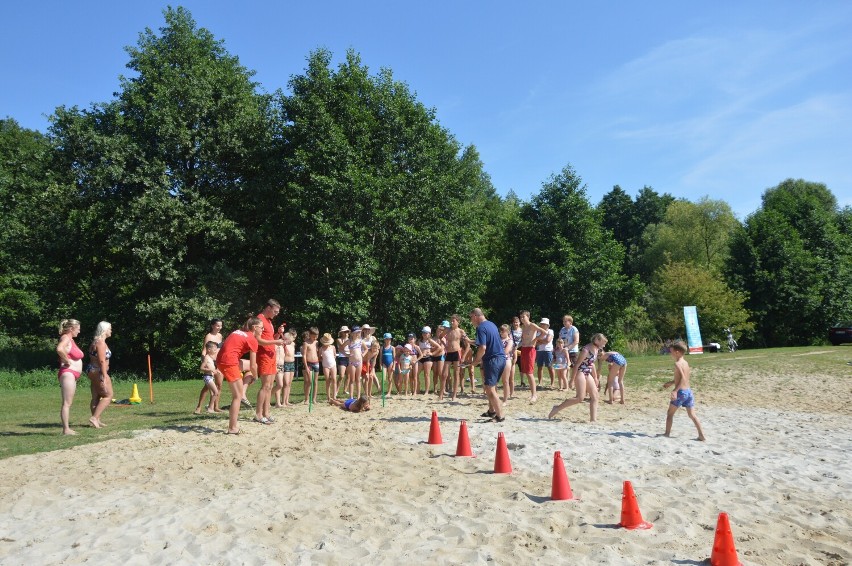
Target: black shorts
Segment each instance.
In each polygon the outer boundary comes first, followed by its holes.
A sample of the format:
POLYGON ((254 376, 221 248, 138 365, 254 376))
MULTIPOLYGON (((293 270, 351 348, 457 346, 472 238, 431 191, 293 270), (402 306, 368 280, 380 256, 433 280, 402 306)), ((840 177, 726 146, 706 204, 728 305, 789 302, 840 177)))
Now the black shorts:
POLYGON ((456 362, 460 361, 459 351, 456 351, 452 352, 446 352, 445 355, 445 361, 448 362, 456 362))

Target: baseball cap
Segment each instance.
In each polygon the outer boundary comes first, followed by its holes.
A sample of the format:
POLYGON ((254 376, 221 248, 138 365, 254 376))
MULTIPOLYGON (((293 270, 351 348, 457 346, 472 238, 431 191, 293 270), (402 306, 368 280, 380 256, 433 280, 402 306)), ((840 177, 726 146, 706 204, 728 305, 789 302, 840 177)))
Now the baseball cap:
POLYGON ((550 323, 549 318, 542 318, 539 324, 545 324, 549 325, 550 323))
POLYGON ((384 333, 383 338, 386 339, 392 339, 392 334, 390 333, 384 333))

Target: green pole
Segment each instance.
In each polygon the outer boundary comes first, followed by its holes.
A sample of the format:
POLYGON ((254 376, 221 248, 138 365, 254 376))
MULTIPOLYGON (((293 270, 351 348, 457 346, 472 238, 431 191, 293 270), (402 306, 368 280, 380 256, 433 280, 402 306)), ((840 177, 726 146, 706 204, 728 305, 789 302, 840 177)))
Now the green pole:
POLYGON ((382 366, 381 377, 381 381, 382 403, 383 408, 385 405, 385 392, 384 388, 385 378, 385 368, 383 364, 382 366))
POLYGON ((314 374, 313 370, 310 370, 310 377, 311 383, 310 381, 309 402, 309 414, 312 410, 312 400, 313 392, 314 384, 313 386, 314 378, 314 374))

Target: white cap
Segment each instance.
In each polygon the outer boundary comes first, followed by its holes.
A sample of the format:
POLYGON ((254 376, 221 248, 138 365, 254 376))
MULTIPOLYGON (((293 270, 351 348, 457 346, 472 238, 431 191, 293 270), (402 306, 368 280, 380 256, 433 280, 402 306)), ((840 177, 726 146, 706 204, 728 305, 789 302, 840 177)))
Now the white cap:
POLYGON ((424 326, 421 331, 421 333, 431 333, 431 328, 428 326, 424 326))
POLYGON ((549 318, 542 318, 539 324, 545 324, 550 325, 550 323, 549 318))

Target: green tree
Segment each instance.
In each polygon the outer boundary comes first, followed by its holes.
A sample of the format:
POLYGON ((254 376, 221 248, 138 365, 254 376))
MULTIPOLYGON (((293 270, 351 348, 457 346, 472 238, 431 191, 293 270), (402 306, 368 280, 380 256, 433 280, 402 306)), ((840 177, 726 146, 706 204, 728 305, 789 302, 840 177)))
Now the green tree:
POLYGON ((668 261, 691 263, 719 273, 727 260, 730 234, 739 224, 729 205, 723 201, 703 197, 696 203, 683 200, 674 201, 669 206, 661 223, 648 225, 643 236, 644 243, 641 262, 643 272, 654 272, 668 261))
POLYGON ((638 193, 632 208, 632 225, 630 245, 627 249, 627 274, 638 275, 643 282, 647 283, 651 281, 654 271, 646 268, 642 260, 642 254, 645 245, 643 238, 645 231, 648 226, 660 223, 664 218, 669 205, 675 201, 674 197, 666 192, 661 195, 649 186, 645 186, 638 193))
POLYGON ((565 313, 572 313, 579 327, 617 335, 625 308, 636 300, 639 290, 638 282, 625 276, 621 269, 624 249, 601 224, 600 213, 589 204, 582 180, 569 165, 559 173, 550 178, 528 204, 521 206, 518 225, 511 240, 515 247, 513 254, 518 260, 511 275, 512 300, 516 310, 524 308, 536 313, 559 318, 565 313))
POLYGON ((280 219, 277 240, 286 253, 269 268, 271 279, 282 282, 295 275, 298 281, 289 287, 285 299, 298 324, 316 323, 328 329, 344 322, 366 321, 401 332, 478 302, 496 264, 490 251, 497 229, 491 219, 499 211, 497 198, 474 147, 463 148, 436 120, 434 111, 423 106, 405 84, 395 79, 388 68, 373 76, 352 49, 334 70, 330 52, 321 49, 310 55, 305 73, 291 78, 292 95, 281 97, 282 138, 280 179, 284 179, 273 210, 280 219))
MULTIPOLYGON (((42 133, 20 127, 14 119, 2 119, 0 123, 0 250, 0 335, 7 335, 14 345, 37 342, 45 336, 55 336, 55 322, 50 289, 61 276, 54 269, 57 243, 67 237, 63 229, 64 218, 63 211, 67 198, 51 166, 51 144, 42 133)), ((70 316, 66 311, 58 316, 70 316)))
POLYGON ((762 207, 747 218, 742 229, 735 232, 731 244, 731 254, 725 271, 733 287, 748 293, 749 298, 745 305, 754 315, 756 323, 756 343, 769 346, 792 345, 825 342, 828 327, 839 320, 852 317, 852 295, 843 291, 852 285, 852 240, 845 228, 844 213, 838 209, 835 197, 823 184, 789 179, 764 193, 762 207))
POLYGON ((84 110, 60 107, 54 115, 51 132, 61 167, 74 173, 75 200, 68 215, 68 224, 77 226, 77 246, 85 250, 84 257, 69 252, 66 267, 75 277, 68 294, 77 297, 90 325, 102 318, 115 322, 116 346, 141 363, 145 349, 167 361, 177 359, 194 365, 198 337, 210 316, 234 315, 244 317, 250 281, 237 264, 251 222, 239 217, 239 203, 254 191, 262 168, 258 161, 272 136, 268 97, 258 95, 250 73, 206 29, 198 28, 186 9, 165 9, 165 26, 156 33, 146 28, 136 47, 129 47, 131 77, 121 77, 121 89, 115 100, 84 110))
POLYGON ((685 326, 683 314, 683 306, 697 306, 702 336, 705 342, 714 339, 720 342, 724 336, 724 328, 729 327, 734 328, 738 332, 750 332, 754 326, 749 320, 749 313, 743 305, 747 297, 744 293, 732 290, 721 278, 710 270, 690 262, 670 262, 660 268, 656 273, 650 289, 651 298, 649 312, 661 336, 674 338, 685 336, 685 326))

